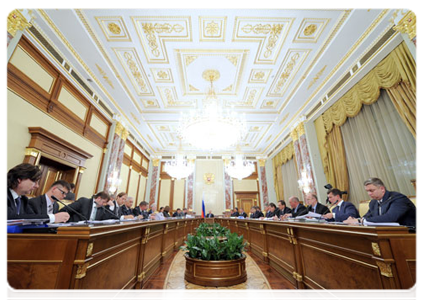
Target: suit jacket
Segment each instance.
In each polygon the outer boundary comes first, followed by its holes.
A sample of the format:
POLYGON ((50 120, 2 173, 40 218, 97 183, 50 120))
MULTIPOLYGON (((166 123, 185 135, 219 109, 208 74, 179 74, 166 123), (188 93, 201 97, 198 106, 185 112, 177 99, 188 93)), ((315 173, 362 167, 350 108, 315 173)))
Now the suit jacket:
MULTIPOLYGON (((316 210, 315 212, 322 215, 329 213, 330 211, 328 207, 318 202, 317 201, 316 210)), ((307 212, 311 212, 313 211, 313 207, 311 206, 312 205, 308 206, 307 210, 309 211, 307 212)))
POLYGON ((380 222, 396 222, 401 225, 416 227, 416 208, 413 202, 404 195, 400 193, 396 192, 391 192, 386 190, 385 194, 382 200, 381 207, 381 215, 379 215, 379 205, 378 201, 373 199, 369 204, 369 210, 363 217, 366 221, 379 223, 380 222))
POLYGON ((239 212, 235 212, 231 214, 231 217, 238 217, 239 216, 239 212))
POLYGON ((172 216, 173 217, 183 217, 184 216, 182 212, 178 214, 177 212, 174 212, 172 216))
POLYGON ((257 218, 264 217, 264 215, 262 211, 257 211, 253 214, 252 218, 257 218))
POLYGON ((147 211, 141 211, 140 207, 138 206, 133 209, 134 215, 134 216, 138 216, 142 215, 143 217, 143 219, 148 219, 149 215, 147 211))
POLYGON ((244 212, 241 214, 238 215, 241 216, 245 218, 247 217, 247 214, 244 212))
POLYGON ((17 214, 16 209, 16 204, 10 191, 7 188, 7 218, 8 220, 13 219, 49 219, 47 213, 41 213, 39 214, 35 213, 31 206, 29 204, 29 200, 26 196, 22 195, 21 198, 21 203, 20 207, 19 214, 17 214))
POLYGON ((71 192, 68 192, 65 197, 64 199, 67 200, 73 200, 74 202, 75 198, 75 194, 71 192))
MULTIPOLYGON (((47 214, 47 200, 45 194, 39 196, 38 197, 32 198, 29 200, 29 204, 33 210, 36 214, 47 214)), ((57 213, 59 210, 59 206, 57 202, 51 199, 53 204, 53 214, 57 213)))
POLYGON ((285 206, 284 210, 280 210, 279 208, 276 214, 277 217, 279 217, 289 213, 291 213, 291 209, 285 206))
MULTIPOLYGON (((85 216, 86 220, 88 220, 89 220, 92 212, 94 199, 90 198, 81 197, 76 201, 67 206, 71 207, 74 210, 85 216)), ((117 216, 112 214, 111 211, 107 212, 105 207, 98 207, 96 215, 95 220, 120 219, 117 216)), ((60 211, 68 212, 70 216, 68 222, 77 222, 85 220, 83 218, 67 207, 63 207, 60 211)))
POLYGON ((120 217, 121 216, 120 209, 120 208, 116 200, 113 201, 114 205, 114 209, 113 210, 109 208, 111 207, 108 205, 105 206, 105 209, 107 209, 112 212, 116 215, 120 217))
POLYGON ((292 210, 291 208, 292 217, 295 217, 304 215, 308 213, 308 210, 307 209, 303 204, 299 203, 297 207, 297 211, 295 213, 293 208, 292 210))
POLYGON ((272 212, 269 210, 266 215, 266 218, 272 218, 277 215, 278 208, 277 210, 276 208, 274 212, 272 212))
POLYGON ((214 214, 210 213, 212 214, 209 213, 205 216, 208 218, 213 218, 214 216, 214 214))
POLYGON ((163 215, 165 218, 169 218, 170 216, 168 212, 167 211, 163 211, 163 215))
POLYGON ((354 205, 350 202, 343 201, 341 205, 334 208, 333 207, 332 213, 334 213, 336 218, 327 221, 331 221, 342 222, 350 217, 359 218, 360 216, 358 211, 354 205))
POLYGON ((121 215, 125 215, 123 216, 130 215, 134 215, 133 209, 131 208, 127 208, 127 207, 124 203, 119 209, 120 216, 121 215))

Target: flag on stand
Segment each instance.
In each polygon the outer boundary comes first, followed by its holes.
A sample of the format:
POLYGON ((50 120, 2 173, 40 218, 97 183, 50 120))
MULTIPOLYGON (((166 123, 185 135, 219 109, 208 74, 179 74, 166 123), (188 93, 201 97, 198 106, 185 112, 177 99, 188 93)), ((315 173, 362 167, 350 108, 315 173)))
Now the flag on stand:
POLYGON ((202 218, 205 218, 206 214, 205 213, 205 207, 204 198, 204 194, 203 192, 202 199, 202 216, 201 214, 202 218))

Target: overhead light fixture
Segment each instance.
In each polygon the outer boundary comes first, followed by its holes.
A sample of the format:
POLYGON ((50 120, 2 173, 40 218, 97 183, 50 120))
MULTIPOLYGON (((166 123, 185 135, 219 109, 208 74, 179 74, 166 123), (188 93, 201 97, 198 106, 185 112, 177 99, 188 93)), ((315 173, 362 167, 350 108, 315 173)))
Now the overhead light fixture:
POLYGON ((240 148, 239 144, 235 153, 235 158, 229 162, 229 164, 225 167, 228 174, 230 176, 239 180, 241 180, 249 176, 255 171, 255 167, 254 162, 246 159, 240 149, 240 148))
POLYGON ((194 147, 198 149, 212 152, 218 150, 225 149, 239 143, 244 137, 246 133, 246 127, 245 116, 240 116, 231 109, 222 110, 222 105, 217 97, 216 92, 212 83, 220 78, 220 73, 216 70, 205 70, 202 75, 205 80, 210 81, 211 86, 203 102, 203 108, 192 114, 187 116, 183 116, 180 122, 178 133, 183 139, 194 147))
POLYGON ((175 156, 172 160, 166 162, 164 166, 164 171, 169 174, 172 178, 176 178, 177 180, 188 177, 193 171, 194 169, 194 160, 192 159, 188 159, 183 153, 182 149, 181 142, 180 142, 177 154, 175 156))

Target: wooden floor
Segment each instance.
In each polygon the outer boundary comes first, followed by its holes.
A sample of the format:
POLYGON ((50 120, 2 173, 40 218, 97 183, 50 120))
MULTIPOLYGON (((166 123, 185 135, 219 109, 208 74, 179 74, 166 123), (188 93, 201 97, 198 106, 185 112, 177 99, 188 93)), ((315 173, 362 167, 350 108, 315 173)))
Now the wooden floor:
MULTIPOLYGON (((264 262, 254 254, 249 251, 248 253, 253 259, 259 267, 262 272, 266 277, 272 289, 294 289, 294 286, 274 269, 264 262)), ((149 281, 144 285, 143 289, 163 289, 168 272, 172 262, 177 252, 174 252, 158 269, 151 277, 149 281)))

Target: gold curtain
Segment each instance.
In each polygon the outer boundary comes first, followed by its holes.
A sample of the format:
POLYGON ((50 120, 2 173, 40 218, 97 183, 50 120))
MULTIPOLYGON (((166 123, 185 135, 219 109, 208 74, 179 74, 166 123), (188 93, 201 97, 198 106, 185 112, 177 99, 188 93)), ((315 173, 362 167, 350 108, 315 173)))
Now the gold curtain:
MULTIPOLYGON (((400 110, 404 107, 409 107, 410 111, 415 111, 415 78, 415 63, 406 45, 402 43, 395 49, 373 69, 323 114, 323 119, 326 132, 329 133, 332 129, 334 125, 339 126, 345 123, 348 117, 354 117, 359 113, 363 104, 369 105, 375 102, 379 97, 381 88, 388 89, 398 87, 400 82, 404 83, 400 87, 409 87, 407 93, 403 91, 391 91, 396 102, 401 103, 396 105, 399 113, 402 114, 400 110), (405 100, 402 96, 406 96, 405 100)), ((411 123, 411 127, 415 129, 415 119, 408 117, 408 113, 406 120, 411 123)))
MULTIPOLYGON (((334 126, 332 131, 327 135, 327 140, 329 171, 329 176, 331 184, 336 188, 342 191, 347 191, 349 194, 349 179, 346 158, 344 144, 341 130, 339 126, 334 126)), ((343 199, 347 200, 348 196, 343 199)))
POLYGON ((282 175, 281 168, 282 164, 286 163, 289 160, 293 158, 294 154, 294 149, 292 141, 291 143, 290 143, 286 146, 273 158, 274 176, 274 184, 276 192, 278 199, 282 199, 284 194, 283 191, 282 175))
POLYGON ((401 82, 397 85, 387 89, 387 92, 401 118, 407 127, 416 139, 416 94, 409 83, 405 82, 401 82))

